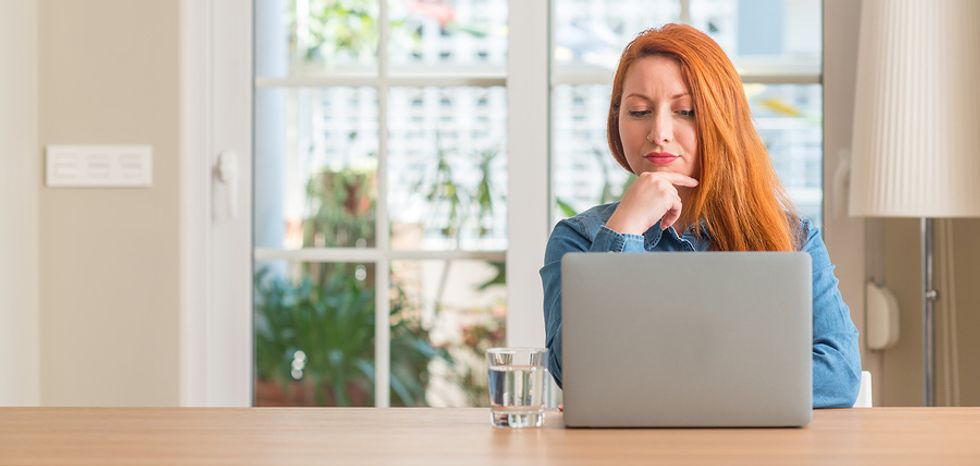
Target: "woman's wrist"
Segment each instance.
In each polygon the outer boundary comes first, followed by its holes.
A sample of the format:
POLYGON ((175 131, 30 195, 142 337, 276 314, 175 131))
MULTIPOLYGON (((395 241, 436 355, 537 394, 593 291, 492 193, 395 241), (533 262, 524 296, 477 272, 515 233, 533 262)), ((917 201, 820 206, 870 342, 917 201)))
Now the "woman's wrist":
POLYGON ((636 224, 627 221, 616 215, 619 212, 615 212, 606 223, 605 226, 612 230, 622 234, 632 234, 641 235, 645 232, 647 228, 643 228, 636 224))

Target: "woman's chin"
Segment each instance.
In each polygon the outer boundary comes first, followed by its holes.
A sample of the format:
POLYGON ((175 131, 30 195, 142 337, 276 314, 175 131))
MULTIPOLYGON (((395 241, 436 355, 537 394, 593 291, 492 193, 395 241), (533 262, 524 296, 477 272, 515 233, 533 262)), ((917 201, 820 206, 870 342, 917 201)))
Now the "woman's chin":
POLYGON ((678 167, 674 167, 670 165, 658 165, 647 162, 642 168, 641 173, 648 172, 652 173, 659 172, 676 173, 684 175, 683 171, 679 170, 678 167))
POLYGON ((679 158, 672 163, 664 164, 654 163, 648 160, 642 158, 631 162, 630 167, 634 169, 633 172, 637 175, 648 172, 653 173, 660 172, 673 173, 693 177, 692 170, 690 170, 683 158, 679 158))

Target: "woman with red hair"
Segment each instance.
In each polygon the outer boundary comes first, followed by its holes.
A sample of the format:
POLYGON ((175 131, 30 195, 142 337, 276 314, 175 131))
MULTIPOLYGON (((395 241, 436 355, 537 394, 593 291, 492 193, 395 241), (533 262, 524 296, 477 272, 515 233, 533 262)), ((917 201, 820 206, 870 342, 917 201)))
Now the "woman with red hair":
POLYGON ((811 255, 813 279, 813 407, 851 407, 857 397, 861 370, 857 331, 841 296, 831 262, 818 228, 807 219, 800 219, 780 183, 764 145, 755 130, 739 76, 721 48, 709 36, 687 25, 670 24, 642 32, 625 48, 614 77, 607 126, 608 147, 617 162, 637 177, 618 202, 601 205, 558 223, 550 236, 541 273, 545 294, 544 309, 550 373, 561 386, 561 257, 568 252, 738 251, 805 251, 811 255))

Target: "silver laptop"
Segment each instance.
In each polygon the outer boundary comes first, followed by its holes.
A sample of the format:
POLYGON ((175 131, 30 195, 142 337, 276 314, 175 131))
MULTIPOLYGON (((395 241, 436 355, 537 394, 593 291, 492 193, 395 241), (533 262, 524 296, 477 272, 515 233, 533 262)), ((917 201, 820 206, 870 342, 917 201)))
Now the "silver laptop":
POLYGON ((812 407, 811 259, 807 253, 742 252, 658 253, 637 254, 568 253, 562 259, 562 360, 564 423, 570 427, 721 427, 802 426, 810 423, 812 407))

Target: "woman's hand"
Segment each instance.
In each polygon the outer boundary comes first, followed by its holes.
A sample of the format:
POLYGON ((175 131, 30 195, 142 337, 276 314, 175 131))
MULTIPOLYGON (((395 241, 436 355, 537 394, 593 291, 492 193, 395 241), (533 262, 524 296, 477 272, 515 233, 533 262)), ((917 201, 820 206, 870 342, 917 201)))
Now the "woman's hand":
POLYGON ((661 228, 665 229, 675 223, 681 217, 682 205, 681 198, 676 187, 680 186, 693 188, 698 185, 698 181, 693 178, 673 172, 643 172, 638 177, 628 188, 616 210, 606 223, 607 227, 621 233, 629 233, 641 235, 662 218, 661 228))

